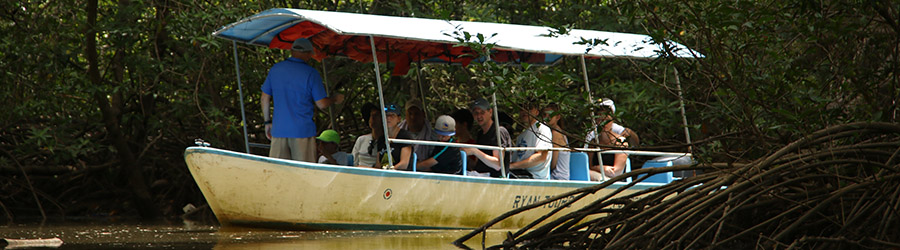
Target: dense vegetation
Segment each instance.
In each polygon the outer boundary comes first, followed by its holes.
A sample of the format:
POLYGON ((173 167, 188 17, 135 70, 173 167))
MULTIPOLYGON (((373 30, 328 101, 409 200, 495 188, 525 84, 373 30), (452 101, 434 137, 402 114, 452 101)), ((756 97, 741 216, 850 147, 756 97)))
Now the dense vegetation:
MULTIPOLYGON (((706 163, 642 169, 627 173, 613 179, 636 178, 638 183, 649 174, 680 170, 701 170, 704 174, 629 194, 622 194, 633 182, 599 198, 591 200, 585 199, 588 195, 609 187, 612 181, 580 189, 508 212, 454 242, 459 245, 494 224, 520 212, 562 199, 590 201, 588 206, 571 210, 559 218, 538 226, 529 226, 510 233, 504 243, 488 248, 525 249, 749 249, 753 248, 772 249, 826 249, 897 248, 900 244, 900 234, 894 230, 900 218, 896 197, 900 196, 900 187, 896 186, 900 173, 900 124, 874 122, 856 122, 833 126, 811 133, 766 156, 747 163, 706 163)), ((565 207, 557 207, 550 214, 559 212, 565 207)))
MULTIPOLYGON (((217 147, 244 150, 232 43, 209 35, 220 26, 269 8, 282 7, 522 24, 641 33, 682 43, 706 55, 702 60, 665 57, 647 61, 600 59, 587 61, 592 95, 615 98, 621 122, 642 134, 643 147, 686 150, 676 91, 684 92, 694 151, 699 161, 728 163, 752 161, 823 127, 857 121, 898 122, 900 87, 900 3, 889 1, 533 1, 529 0, 497 1, 397 0, 379 1, 170 1, 166 0, 80 1, 17 1, 0 3, 0 82, 0 100, 5 108, 0 113, 0 214, 5 222, 31 216, 120 216, 149 219, 177 217, 186 203, 205 204, 182 160, 183 149, 200 137, 217 147), (677 78, 683 89, 674 86, 677 78)), ((515 67, 422 65, 423 88, 432 116, 463 106, 474 96, 486 94, 488 81, 496 81, 504 107, 512 107, 520 96, 540 96, 560 103, 570 118, 585 106, 583 88, 577 58, 570 58, 553 67, 515 67)), ((315 66, 325 72, 330 90, 347 94, 347 104, 334 109, 335 126, 349 138, 363 130, 358 109, 363 103, 376 100, 372 66, 340 58, 329 58, 315 66)), ((261 136, 258 90, 270 65, 288 56, 282 51, 237 45, 251 142, 267 142, 261 136)), ((415 71, 404 77, 385 77, 387 89, 402 89, 388 94, 388 101, 400 102, 418 94, 415 71)), ((573 119, 567 130, 580 135, 585 123, 573 119)), ((318 120, 320 127, 329 126, 330 118, 323 111, 318 120)))

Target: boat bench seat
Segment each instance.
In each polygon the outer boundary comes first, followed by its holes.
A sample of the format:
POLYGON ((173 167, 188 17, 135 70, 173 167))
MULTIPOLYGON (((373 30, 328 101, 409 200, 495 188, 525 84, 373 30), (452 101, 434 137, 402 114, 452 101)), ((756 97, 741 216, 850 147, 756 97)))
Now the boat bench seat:
MULTIPOLYGON (((584 152, 571 152, 570 157, 569 166, 570 180, 577 181, 590 181, 590 171, 588 155, 584 152)), ((626 164, 625 169, 623 173, 631 172, 631 164, 630 159, 626 159, 626 164)), ((630 177, 623 181, 626 182, 631 182, 632 178, 630 177)))
POLYGON ((569 169, 570 177, 569 179, 573 181, 590 181, 589 168, 589 162, 587 154, 583 152, 572 152, 570 154, 569 169))
MULTIPOLYGON (((670 166, 679 165, 692 164, 693 160, 689 157, 685 156, 661 156, 648 161, 643 164, 642 168, 647 168, 666 167, 670 166)), ((673 172, 668 172, 664 173, 661 173, 651 176, 645 180, 645 182, 664 183, 670 183, 677 178, 675 177, 673 172)))

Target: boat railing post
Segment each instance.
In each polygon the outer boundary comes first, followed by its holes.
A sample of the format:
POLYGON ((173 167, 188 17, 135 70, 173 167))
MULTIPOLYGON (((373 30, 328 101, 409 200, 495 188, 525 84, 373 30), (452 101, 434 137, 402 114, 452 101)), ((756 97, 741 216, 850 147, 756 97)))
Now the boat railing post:
MULTIPOLYGON (((501 147, 500 153, 498 158, 499 162, 498 164, 500 167, 501 175, 503 178, 507 178, 507 167, 508 167, 505 163, 505 151, 506 153, 505 147, 502 146, 501 138, 499 130, 500 125, 499 122, 498 108, 496 98, 496 93, 492 93, 493 111, 495 133, 497 142, 497 145, 501 147)), ((494 88, 494 84, 492 80, 490 83, 492 89, 494 88)))
POLYGON ((233 51, 235 63, 236 73, 236 77, 239 89, 239 96, 241 109, 242 121, 243 132, 245 148, 246 153, 250 154, 247 126, 247 122, 243 95, 241 78, 240 75, 240 69, 239 65, 237 45, 235 40, 231 40, 233 41, 233 51))
POLYGON ((680 104, 680 107, 686 140, 686 142, 688 145, 688 152, 692 152, 691 139, 687 120, 686 116, 684 98, 683 98, 681 82, 680 81, 679 73, 676 67, 673 64, 674 74, 675 80, 677 88, 677 92, 680 104))
MULTIPOLYGON (((588 73, 587 73, 585 57, 583 53, 580 57, 580 63, 582 70, 583 79, 585 84, 585 90, 587 94, 589 102, 593 108, 594 100, 590 90, 588 73)), ((591 110, 591 115, 592 131, 595 137, 591 140, 596 144, 599 144, 599 133, 597 129, 597 125, 594 118, 595 114, 593 110, 591 110)), ((596 152, 595 155, 597 158, 600 166, 604 166, 600 152, 596 152)), ((606 181, 606 176, 601 173, 601 181, 606 181)), ((587 163, 590 169, 590 158, 587 163)))
POLYGON ((386 151, 388 158, 388 164, 391 165, 387 168, 392 168, 393 166, 392 150, 390 145, 388 128, 387 126, 386 119, 385 104, 382 87, 382 83, 375 45, 374 41, 374 37, 370 35, 369 37, 371 48, 375 73, 376 81, 378 90, 380 105, 380 109, 382 121, 383 129, 383 134, 382 136, 385 142, 386 151))
MULTIPOLYGON (((496 139, 497 145, 501 147, 501 148, 498 160, 498 164, 500 168, 502 178, 508 178, 507 174, 507 170, 508 166, 505 163, 505 147, 503 147, 501 137, 499 130, 500 125, 499 122, 499 115, 496 94, 496 89, 492 93, 492 106, 496 139)), ((489 80, 491 89, 495 89, 495 83, 491 80, 489 80)), ((487 56, 486 63, 491 61, 490 53, 488 50, 487 56)))

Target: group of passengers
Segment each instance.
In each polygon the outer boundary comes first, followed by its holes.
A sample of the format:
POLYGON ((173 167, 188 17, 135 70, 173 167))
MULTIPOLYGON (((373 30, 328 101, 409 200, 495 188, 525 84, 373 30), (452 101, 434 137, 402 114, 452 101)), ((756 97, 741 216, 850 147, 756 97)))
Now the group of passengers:
MULTIPOLYGON (((554 147, 569 147, 568 139, 561 131, 559 106, 553 103, 542 108, 533 101, 525 102, 519 111, 519 121, 527 126, 513 142, 505 125, 495 124, 493 117, 494 110, 487 100, 479 97, 469 105, 469 109, 459 109, 450 114, 438 116, 433 125, 425 121, 425 113, 420 101, 414 99, 406 103, 403 109, 393 103, 385 105, 384 111, 387 130, 383 129, 380 107, 370 104, 364 105, 362 113, 372 132, 358 137, 350 154, 356 167, 410 170, 415 159, 416 171, 456 174, 462 174, 462 163, 467 160, 467 176, 501 177, 500 151, 464 147, 417 145, 391 142, 390 163, 383 136, 393 139, 406 139, 474 144, 478 145, 546 149, 554 147), (470 157, 463 159, 460 152, 464 152, 470 157)), ((510 170, 509 178, 521 178, 569 180, 569 151, 528 150, 524 151, 509 151, 504 157, 510 170)), ((602 116, 596 121, 602 125, 599 138, 592 132, 587 137, 596 137, 601 145, 626 146, 625 136, 638 140, 633 132, 610 121, 614 104, 609 99, 600 99, 602 116)), ((592 180, 603 180, 602 175, 613 177, 623 173, 625 154, 601 154, 604 164, 591 164, 590 175, 592 180)), ((319 150, 323 155, 334 152, 319 150)))
MULTIPOLYGON (((519 119, 526 127, 517 137, 514 146, 537 149, 524 151, 509 151, 501 158, 500 151, 463 147, 416 145, 392 142, 390 147, 385 146, 385 138, 462 143, 491 146, 510 147, 514 145, 506 126, 494 123, 494 107, 484 98, 475 99, 468 109, 457 110, 450 115, 440 115, 432 126, 426 121, 424 108, 419 100, 410 100, 402 110, 395 104, 387 104, 383 111, 376 105, 364 105, 362 112, 372 132, 358 137, 350 154, 339 151, 340 136, 335 130, 325 130, 317 136, 312 116, 316 107, 321 109, 343 101, 343 94, 328 98, 317 71, 306 63, 314 53, 311 43, 305 39, 296 39, 292 45, 291 58, 276 64, 271 68, 262 89, 263 93, 261 98, 266 136, 272 141, 269 156, 302 161, 364 167, 409 170, 415 165, 417 171, 423 171, 461 175, 463 160, 472 168, 466 175, 501 177, 501 166, 509 166, 508 177, 565 180, 569 179, 569 152, 541 150, 556 147, 570 147, 567 138, 561 133, 559 107, 552 104, 542 108, 534 101, 527 101, 520 106, 519 119), (269 116, 270 102, 274 104, 273 115, 269 116), (465 152, 470 157, 462 159, 461 152, 465 152), (469 131, 474 126, 477 130, 469 131)), ((590 133, 586 141, 597 140, 599 145, 624 146, 628 144, 637 145, 637 134, 611 121, 615 107, 611 100, 601 98, 599 102, 604 109, 596 122, 602 125, 598 134, 590 133)), ((627 156, 623 154, 601 154, 603 164, 590 164, 590 180, 602 180, 603 176, 612 177, 622 174, 627 156)))

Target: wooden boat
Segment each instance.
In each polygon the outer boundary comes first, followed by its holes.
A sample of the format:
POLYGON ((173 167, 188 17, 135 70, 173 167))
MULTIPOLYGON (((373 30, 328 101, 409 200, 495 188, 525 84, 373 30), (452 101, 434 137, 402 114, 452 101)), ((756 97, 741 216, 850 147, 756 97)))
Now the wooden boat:
MULTIPOLYGON (((538 202, 568 191, 597 184, 598 182, 508 179, 350 167, 284 160, 207 147, 191 147, 186 150, 185 159, 193 176, 219 221, 224 225, 311 230, 384 230, 407 229, 460 229, 477 227, 509 210, 538 202)), ((561 200, 515 216, 498 224, 495 228, 520 228, 559 206, 570 205, 570 209, 581 207, 597 198, 587 197, 573 204, 568 204, 568 200, 561 200)), ((595 193, 592 197, 600 197, 627 183, 621 181, 600 192, 595 193)), ((626 194, 661 184, 636 183, 626 194)))
MULTIPOLYGON (((506 179, 349 167, 284 160, 201 146, 185 149, 185 160, 192 174, 218 220, 224 225, 315 230, 465 229, 477 227, 511 209, 529 205, 572 190, 597 184, 597 182, 506 179)), ((225 26, 212 35, 237 42, 274 48, 287 48, 292 40, 300 37, 307 38, 317 45, 319 56, 341 55, 365 62, 385 62, 379 53, 388 53, 394 65, 409 65, 414 55, 433 61, 465 64, 483 59, 458 60, 460 55, 472 52, 452 46, 460 41, 446 34, 490 34, 488 41, 496 45, 490 60, 513 63, 527 62, 551 64, 563 56, 649 58, 666 49, 675 56, 688 57, 698 55, 684 46, 673 42, 664 48, 642 35, 572 29, 569 34, 551 38, 545 35, 551 30, 547 27, 380 16, 349 13, 288 9, 272 9, 225 26), (606 44, 579 44, 586 37, 606 40, 606 44), (353 46, 372 50, 369 56, 347 48, 353 46)), ((627 183, 614 183, 609 187, 586 198, 570 204, 570 200, 560 200, 517 215, 498 224, 494 228, 521 228, 554 208, 577 209, 627 183)), ((658 185, 653 183, 637 183, 623 194, 631 193, 658 185)), ((381 94, 381 78, 376 78, 381 94)))

